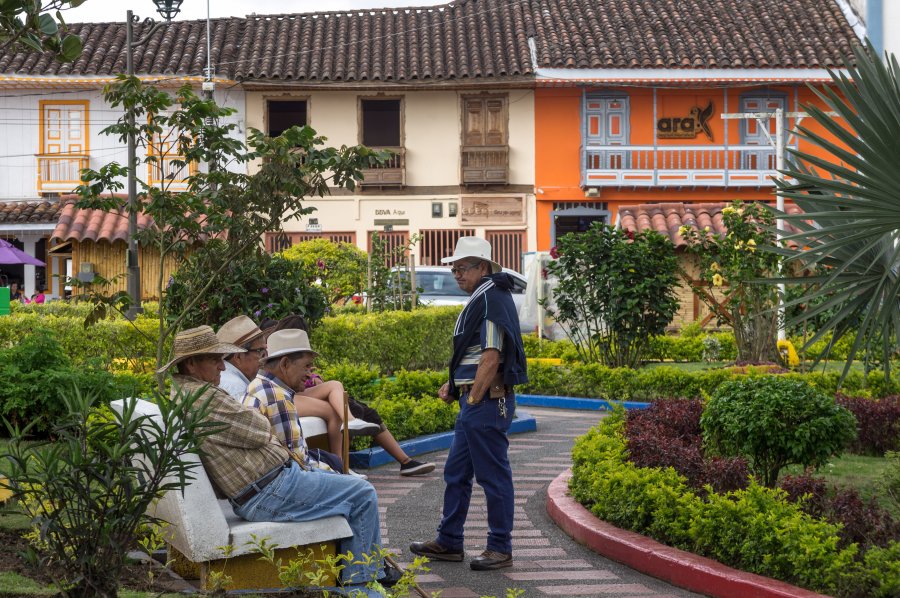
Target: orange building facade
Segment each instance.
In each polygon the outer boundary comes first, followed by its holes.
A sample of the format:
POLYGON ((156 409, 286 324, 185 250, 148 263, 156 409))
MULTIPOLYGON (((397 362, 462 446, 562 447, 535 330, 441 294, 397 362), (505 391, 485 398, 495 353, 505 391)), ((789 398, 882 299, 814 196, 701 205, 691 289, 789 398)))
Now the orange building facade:
POLYGON ((535 167, 537 250, 548 251, 562 234, 582 231, 598 220, 615 225, 620 206, 670 202, 700 203, 739 200, 775 201, 773 180, 777 168, 775 112, 779 109, 785 113, 783 143, 787 147, 815 153, 815 149, 792 132, 800 119, 805 127, 822 132, 812 119, 796 117, 805 104, 822 104, 806 84, 824 85, 828 80, 822 76, 792 79, 788 76, 766 81, 730 81, 702 78, 653 82, 637 79, 612 83, 580 79, 538 79, 535 94, 535 167), (770 113, 772 118, 723 118, 723 114, 743 114, 770 113))

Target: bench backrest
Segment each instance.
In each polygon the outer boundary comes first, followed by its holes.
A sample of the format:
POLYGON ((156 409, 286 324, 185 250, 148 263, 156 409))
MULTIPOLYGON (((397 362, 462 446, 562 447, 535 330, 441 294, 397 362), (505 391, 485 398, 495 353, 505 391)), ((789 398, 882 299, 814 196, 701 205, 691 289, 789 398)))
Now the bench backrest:
MULTIPOLYGON (((222 558, 222 552, 220 548, 228 545, 230 541, 229 527, 212 485, 202 465, 190 470, 194 479, 188 482, 183 492, 173 491, 167 492, 150 510, 151 515, 171 524, 166 532, 167 540, 191 561, 201 562, 222 558)), ((158 405, 138 398, 134 413, 135 417, 148 416, 155 418, 157 423, 161 424, 161 416, 158 405)), ((111 402, 112 409, 121 414, 124 406, 123 399, 111 402)), ((199 463, 199 456, 192 454, 184 455, 184 462, 199 463)))

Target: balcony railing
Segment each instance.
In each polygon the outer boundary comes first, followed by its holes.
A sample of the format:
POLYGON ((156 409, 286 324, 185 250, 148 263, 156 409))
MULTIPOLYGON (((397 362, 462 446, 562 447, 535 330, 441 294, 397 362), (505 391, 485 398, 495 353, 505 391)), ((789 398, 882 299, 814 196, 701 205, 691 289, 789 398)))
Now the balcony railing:
POLYGON ((461 148, 462 155, 461 164, 462 180, 463 184, 507 184, 509 180, 509 149, 507 145, 498 146, 465 146, 461 148))
POLYGON ((383 164, 362 170, 364 177, 360 184, 365 187, 400 187, 405 186, 405 148, 401 147, 374 147, 371 149, 382 150, 387 150, 392 153, 391 157, 383 164))
POLYGON ((80 173, 82 169, 88 168, 90 156, 83 154, 37 154, 37 192, 70 192, 82 182, 80 173))
POLYGON ((773 148, 759 145, 699 146, 608 146, 587 146, 583 152, 583 185, 590 187, 614 186, 637 187, 676 186, 758 187, 775 185, 770 177, 775 176, 775 153, 773 148))

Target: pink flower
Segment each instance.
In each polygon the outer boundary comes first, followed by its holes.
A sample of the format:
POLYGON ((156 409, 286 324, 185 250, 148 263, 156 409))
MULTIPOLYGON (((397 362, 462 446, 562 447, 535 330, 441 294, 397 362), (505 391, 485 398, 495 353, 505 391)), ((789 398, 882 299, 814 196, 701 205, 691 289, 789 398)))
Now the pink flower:
POLYGON ((558 259, 559 258, 559 254, 558 250, 556 246, 552 246, 549 252, 550 256, 554 259, 558 259))

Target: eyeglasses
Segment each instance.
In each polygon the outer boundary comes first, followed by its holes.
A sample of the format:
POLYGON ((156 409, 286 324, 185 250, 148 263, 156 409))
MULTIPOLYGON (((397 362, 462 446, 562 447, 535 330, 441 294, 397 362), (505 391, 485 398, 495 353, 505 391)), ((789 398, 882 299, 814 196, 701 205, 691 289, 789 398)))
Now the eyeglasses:
POLYGON ((451 274, 455 276, 460 274, 464 274, 468 271, 479 266, 476 264, 471 264, 466 266, 455 266, 451 268, 451 274))
POLYGON ((257 357, 261 357, 267 354, 267 348, 265 347, 261 347, 263 348, 249 349, 249 348, 245 351, 248 353, 256 353, 257 357))

